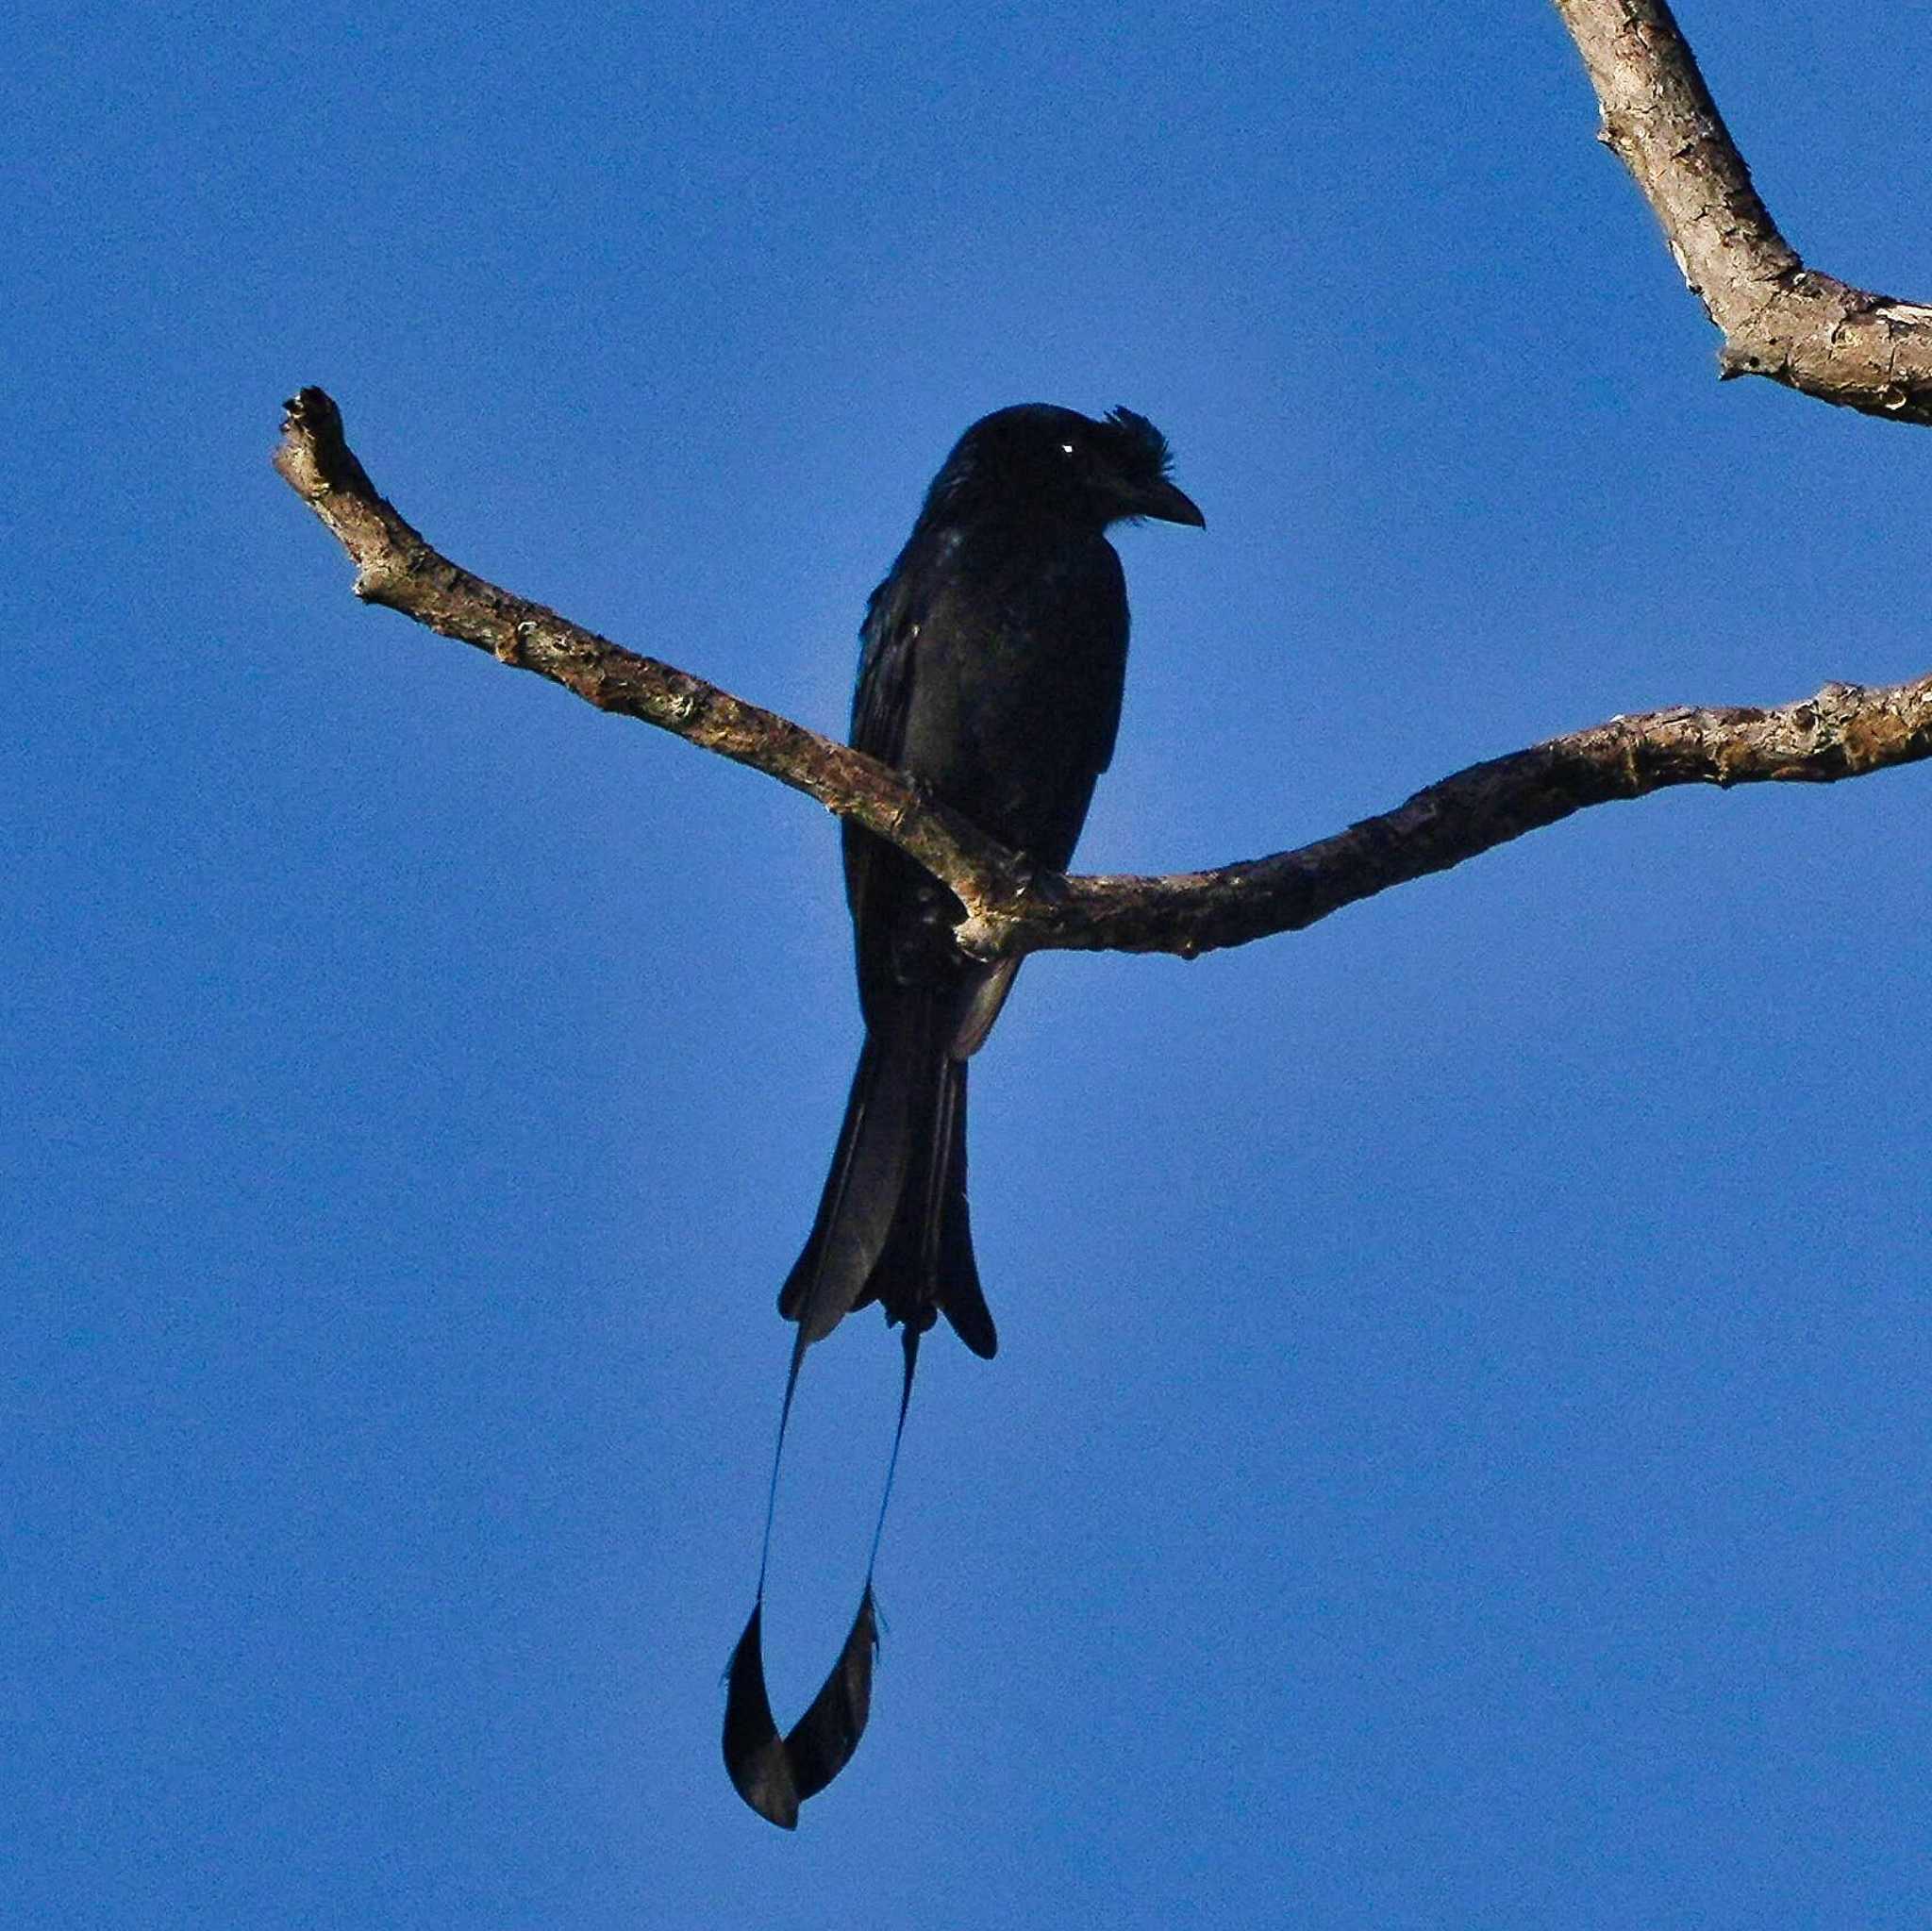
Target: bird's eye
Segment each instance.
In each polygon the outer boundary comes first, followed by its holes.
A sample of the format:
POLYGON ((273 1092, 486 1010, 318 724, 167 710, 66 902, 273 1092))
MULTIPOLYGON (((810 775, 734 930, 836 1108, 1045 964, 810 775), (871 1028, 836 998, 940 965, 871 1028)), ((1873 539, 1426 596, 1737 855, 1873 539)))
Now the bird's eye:
POLYGON ((1060 445, 1060 450, 1062 454, 1070 457, 1074 454, 1074 445, 1071 442, 1065 442, 1060 445))

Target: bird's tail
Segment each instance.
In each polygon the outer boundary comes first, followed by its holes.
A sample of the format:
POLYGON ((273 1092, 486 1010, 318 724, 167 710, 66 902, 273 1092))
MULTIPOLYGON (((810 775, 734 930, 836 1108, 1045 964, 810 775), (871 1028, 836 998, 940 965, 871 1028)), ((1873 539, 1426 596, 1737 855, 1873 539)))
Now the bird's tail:
POLYGON ((813 1228, 779 1295, 780 1312, 799 1323, 800 1346, 822 1340, 853 1308, 878 1299, 891 1321, 922 1333, 942 1312, 969 1349, 987 1358, 996 1352, 997 1335, 981 1290, 971 1238, 966 1173, 966 1064, 950 1052, 953 1031, 939 995, 921 991, 903 1021, 869 1031, 853 1082, 846 1113, 813 1228))
POLYGON ((727 1772, 747 1805, 782 1827, 795 1827, 800 1804, 828 1784, 850 1758, 867 1723, 876 1632, 873 1577, 914 1376, 919 1340, 942 1311, 970 1349, 991 1357, 997 1340, 978 1282, 968 1222, 965 1154, 966 1067, 949 1049, 958 1028, 941 1026, 939 995, 919 991, 896 1023, 869 1032, 813 1230, 780 1295, 780 1311, 798 1323, 780 1414, 755 1606, 728 1666, 723 1748, 727 1772), (897 1423, 859 1606, 833 1669, 804 1716, 782 1736, 771 1711, 762 1659, 762 1607, 778 1473, 793 1395, 805 1352, 856 1306, 880 1299, 891 1321, 903 1323, 904 1370, 897 1423))
POLYGON ((833 1668, 809 1706, 789 1732, 780 1735, 771 1709, 762 1654, 762 1614, 778 1473, 789 1416, 806 1344, 803 1334, 794 1341, 774 1457, 755 1606, 728 1663, 722 1746, 726 1772, 747 1806, 781 1828, 796 1828, 800 1805, 830 1784, 854 1755, 868 1722, 877 1627, 874 1577, 916 1368, 921 1331, 909 1325, 903 1330, 904 1372, 895 1430, 858 1608, 833 1668))

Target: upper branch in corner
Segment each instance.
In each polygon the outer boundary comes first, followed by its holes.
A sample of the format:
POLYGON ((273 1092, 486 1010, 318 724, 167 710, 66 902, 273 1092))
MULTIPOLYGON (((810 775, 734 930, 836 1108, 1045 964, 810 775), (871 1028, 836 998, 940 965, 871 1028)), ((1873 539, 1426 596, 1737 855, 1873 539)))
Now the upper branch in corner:
POLYGON ((1720 360, 1723 375, 1762 375, 1824 400, 1894 420, 1932 424, 1932 308, 1865 291, 1807 267, 1781 234, 1761 200, 1665 0, 1554 0, 1583 58, 1602 111, 1602 137, 1625 163, 1662 225, 1673 257, 1724 340, 1720 360))
POLYGON ((1884 690, 1830 684, 1813 699, 1772 709, 1674 709, 1619 719, 1468 769, 1426 789, 1394 809, 1305 848, 1201 873, 1158 877, 1070 877, 1043 875, 882 763, 662 663, 637 655, 472 574, 441 557, 381 497, 347 444, 335 403, 312 387, 289 402, 275 468, 340 540, 357 568, 356 593, 562 685, 600 708, 634 717, 782 780, 904 849, 955 891, 965 910, 959 941, 985 958, 1045 949, 1108 949, 1192 955, 1308 925, 1342 907, 1454 864, 1593 805, 1689 783, 1825 782, 1932 757, 1932 676, 1884 690))

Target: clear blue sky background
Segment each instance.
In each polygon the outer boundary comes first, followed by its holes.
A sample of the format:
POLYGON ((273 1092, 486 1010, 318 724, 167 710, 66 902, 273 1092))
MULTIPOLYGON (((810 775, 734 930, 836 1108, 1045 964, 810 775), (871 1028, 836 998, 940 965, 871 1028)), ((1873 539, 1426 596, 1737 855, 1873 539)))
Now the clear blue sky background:
MULTIPOLYGON (((719 1674, 747 1603, 787 1336, 772 1303, 811 1215, 858 1040, 832 825, 796 795, 351 600, 343 558, 267 466, 284 394, 325 385, 379 482, 431 538, 475 569, 822 729, 842 730, 858 613, 965 423, 1015 399, 1140 408, 1169 432, 1209 529, 1123 532, 1137 629, 1124 734, 1081 855, 1091 869, 1185 868, 1304 842, 1469 762, 1616 712, 1682 702, 1767 702, 1924 672, 1928 437, 1713 375, 1714 340, 1595 125, 1576 58, 1547 8, 971 7, 345 8, 24 8, 4 30, 6 597, 0 1388, 0 1920, 20 1926, 1887 1926, 1932 1920, 1932 1314, 1926 1307, 1928 771, 1825 789, 1673 794, 1589 815, 1290 938, 1200 961, 1056 957, 1034 962, 974 1077, 974 1216, 1002 1357, 930 1345, 878 1584, 888 1623, 871 1737, 791 1839, 743 1810, 718 1768, 719 1674)), ((1686 23, 1774 210, 1820 266, 1932 297, 1919 10, 1686 4, 1686 23)), ((770 1654, 777 1703, 798 1708, 849 1615, 891 1419, 896 1349, 869 1312, 811 1358, 783 1499, 770 1654)))

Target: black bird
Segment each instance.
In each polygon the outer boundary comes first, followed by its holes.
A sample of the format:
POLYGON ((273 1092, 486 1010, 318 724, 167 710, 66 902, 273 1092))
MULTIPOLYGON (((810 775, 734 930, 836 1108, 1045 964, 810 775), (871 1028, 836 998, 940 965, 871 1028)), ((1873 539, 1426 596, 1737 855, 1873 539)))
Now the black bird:
MULTIPOLYGON (((1001 409, 969 427, 933 481, 908 543, 868 603, 850 741, 903 772, 1000 841, 1056 872, 1070 862, 1098 776, 1111 759, 1121 706, 1129 628, 1122 564, 1104 533, 1113 523, 1149 518, 1202 527, 1202 512, 1169 478, 1170 450, 1150 421, 1124 408, 1100 420, 1037 403, 1001 409)), ((972 1252, 966 1189, 966 1062, 987 1038, 1020 962, 979 963, 953 942, 959 903, 914 860, 846 820, 842 851, 866 1038, 814 1227, 779 1296, 780 1312, 798 1323, 780 1424, 779 1449, 803 1354, 853 1309, 875 1299, 903 1333, 902 1432, 920 1338, 942 1313, 969 1350, 991 1358, 997 1342, 972 1252)), ((772 1822, 793 1827, 800 1801, 824 1788, 849 1758, 866 1722, 874 1636, 871 1572, 840 1662, 799 1724, 781 1740, 771 1716, 761 1664, 762 1561, 757 1604, 731 1662, 724 1738, 726 1767, 744 1800, 772 1822)))

